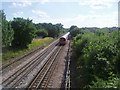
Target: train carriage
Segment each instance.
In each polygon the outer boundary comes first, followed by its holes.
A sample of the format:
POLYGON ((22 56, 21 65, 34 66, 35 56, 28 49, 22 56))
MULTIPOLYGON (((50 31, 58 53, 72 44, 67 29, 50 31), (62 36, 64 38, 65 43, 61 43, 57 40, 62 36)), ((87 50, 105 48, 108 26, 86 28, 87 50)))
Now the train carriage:
POLYGON ((64 35, 65 36, 60 37, 59 42, 60 47, 61 45, 65 45, 67 43, 68 37, 70 33, 71 32, 69 32, 64 35))

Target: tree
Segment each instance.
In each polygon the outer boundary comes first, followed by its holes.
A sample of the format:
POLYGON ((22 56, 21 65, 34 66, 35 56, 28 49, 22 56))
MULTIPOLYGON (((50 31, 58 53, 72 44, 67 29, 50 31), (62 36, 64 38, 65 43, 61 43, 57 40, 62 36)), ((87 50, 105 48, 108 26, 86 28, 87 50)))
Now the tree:
POLYGON ((43 23, 42 25, 48 32, 48 36, 50 37, 54 37, 52 38, 57 37, 58 37, 60 33, 60 31, 63 25, 61 24, 57 24, 53 25, 52 23, 43 23))
POLYGON ((41 29, 36 32, 37 36, 41 37, 45 38, 44 37, 48 36, 48 32, 44 29, 41 29))
POLYGON ((71 36, 74 37, 78 34, 80 34, 81 30, 76 26, 72 25, 74 26, 71 26, 69 31, 70 31, 71 36))
POLYGON ((3 21, 1 22, 2 24, 2 43, 3 47, 5 47, 10 46, 13 39, 13 35, 14 33, 12 28, 11 27, 11 22, 9 22, 6 20, 6 16, 3 10, 0 10, 0 21, 3 21))
MULTIPOLYGON (((48 35, 47 33, 47 36, 51 37, 55 38, 53 37, 58 37, 61 32, 63 32, 63 25, 60 23, 55 24, 49 23, 39 23, 34 25, 36 26, 36 27, 38 31, 37 34, 42 33, 38 30, 45 29, 46 31, 44 31, 44 35, 46 32, 47 30, 48 35)), ((43 31, 42 32, 43 34, 43 31)))
POLYGON ((14 19, 11 24, 14 31, 14 40, 12 42, 12 46, 15 47, 19 47, 26 48, 28 44, 30 44, 32 40, 35 35, 35 29, 36 31, 34 24, 33 26, 32 20, 20 18, 14 18, 14 19))
POLYGON ((63 30, 63 25, 60 23, 59 23, 55 24, 55 26, 57 31, 56 35, 57 34, 56 36, 58 37, 61 32, 62 34, 63 30))
POLYGON ((37 23, 39 24, 34 24, 37 30, 44 29, 45 29, 42 25, 42 23, 37 23))
POLYGON ((73 25, 70 27, 70 32, 76 28, 79 28, 77 26, 73 25))

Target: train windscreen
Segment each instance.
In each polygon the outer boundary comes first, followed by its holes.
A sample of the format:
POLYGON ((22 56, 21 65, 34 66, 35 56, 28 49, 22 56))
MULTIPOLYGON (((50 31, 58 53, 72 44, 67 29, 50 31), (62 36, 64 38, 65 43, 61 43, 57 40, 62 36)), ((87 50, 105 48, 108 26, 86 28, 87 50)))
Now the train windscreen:
POLYGON ((60 41, 65 41, 65 38, 60 38, 60 41))

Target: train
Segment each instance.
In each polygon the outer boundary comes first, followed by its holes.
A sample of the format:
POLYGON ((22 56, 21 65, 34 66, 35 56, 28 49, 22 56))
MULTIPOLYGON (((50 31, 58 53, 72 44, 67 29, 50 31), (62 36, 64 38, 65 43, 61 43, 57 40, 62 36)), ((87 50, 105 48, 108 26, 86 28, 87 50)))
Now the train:
POLYGON ((67 32, 66 34, 61 37, 60 37, 59 41, 59 45, 62 46, 66 44, 68 42, 66 41, 70 39, 70 32, 67 32))

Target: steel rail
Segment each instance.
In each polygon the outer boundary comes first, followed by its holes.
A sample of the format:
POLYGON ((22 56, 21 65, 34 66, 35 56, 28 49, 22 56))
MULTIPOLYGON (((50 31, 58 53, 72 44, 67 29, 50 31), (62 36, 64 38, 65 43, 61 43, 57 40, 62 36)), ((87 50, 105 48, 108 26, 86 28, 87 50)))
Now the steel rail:
MULTIPOLYGON (((10 76, 7 79, 2 82, 3 83, 3 86, 8 86, 11 82, 14 81, 20 74, 23 73, 25 70, 27 70, 28 67, 30 67, 34 63, 36 62, 36 63, 39 63, 37 62, 39 60, 39 58, 41 58, 42 55, 45 55, 47 51, 48 52, 49 51, 50 52, 53 48, 50 47, 45 50, 44 52, 41 53, 41 54, 34 58, 32 61, 27 63, 27 65, 24 66, 25 66, 18 70, 17 72, 16 72, 10 76), (50 49, 50 50, 47 50, 50 49), (6 83, 6 84, 5 83, 6 83), (5 85, 4 85, 5 84, 5 85)), ((44 57, 42 59, 43 59, 44 57)), ((47 53, 48 54, 48 53, 47 53)))
MULTIPOLYGON (((32 70, 38 65, 42 62, 37 63, 39 62, 36 63, 36 64, 25 73, 21 76, 23 77, 19 77, 19 78, 16 82, 15 81, 13 85, 11 85, 12 88, 16 88, 17 85, 21 82, 23 78, 27 76, 31 71, 32 70)), ((56 48, 54 48, 50 53, 47 58, 54 52, 55 49, 56 51, 56 48)), ((48 59, 44 60, 44 62, 40 69, 45 65, 43 64, 47 62, 45 61, 48 59)), ((46 55, 45 54, 45 56, 46 56, 46 55)))
MULTIPOLYGON (((14 59, 13 61, 1 66, 0 69, 0 70, 5 71, 3 70, 9 67, 13 64, 17 63, 18 62, 27 56, 28 56, 33 53, 41 49, 43 47, 39 47, 35 49, 30 51, 30 52, 27 53, 19 57, 14 59)), ((58 44, 55 42, 58 42, 58 39, 56 40, 52 43, 53 45, 58 44)), ((50 43, 50 45, 51 45, 51 44, 50 43)))
POLYGON ((70 57, 71 53, 70 55, 71 47, 71 43, 69 39, 69 45, 67 54, 67 58, 66 62, 67 60, 66 65, 66 71, 65 75, 66 73, 65 78, 65 85, 64 86, 65 90, 70 90, 70 57))
MULTIPOLYGON (((53 65, 57 56, 59 53, 62 47, 61 47, 55 52, 54 52, 52 56, 51 55, 51 59, 50 57, 49 60, 46 64, 46 66, 45 64, 41 71, 37 74, 33 81, 32 81, 28 87, 29 90, 29 88, 34 89, 32 88, 37 89, 38 89, 42 83, 43 83, 46 76, 47 75, 50 75, 49 77, 49 80, 51 75, 50 74, 51 73, 48 74, 49 71, 50 73, 50 69, 52 66, 52 68, 56 66, 54 65, 53 65)), ((47 82, 49 81, 47 78, 48 81, 47 82)), ((52 70, 52 72, 53 72, 53 71, 52 70)), ((47 85, 47 84, 46 83, 46 85, 47 85)))

